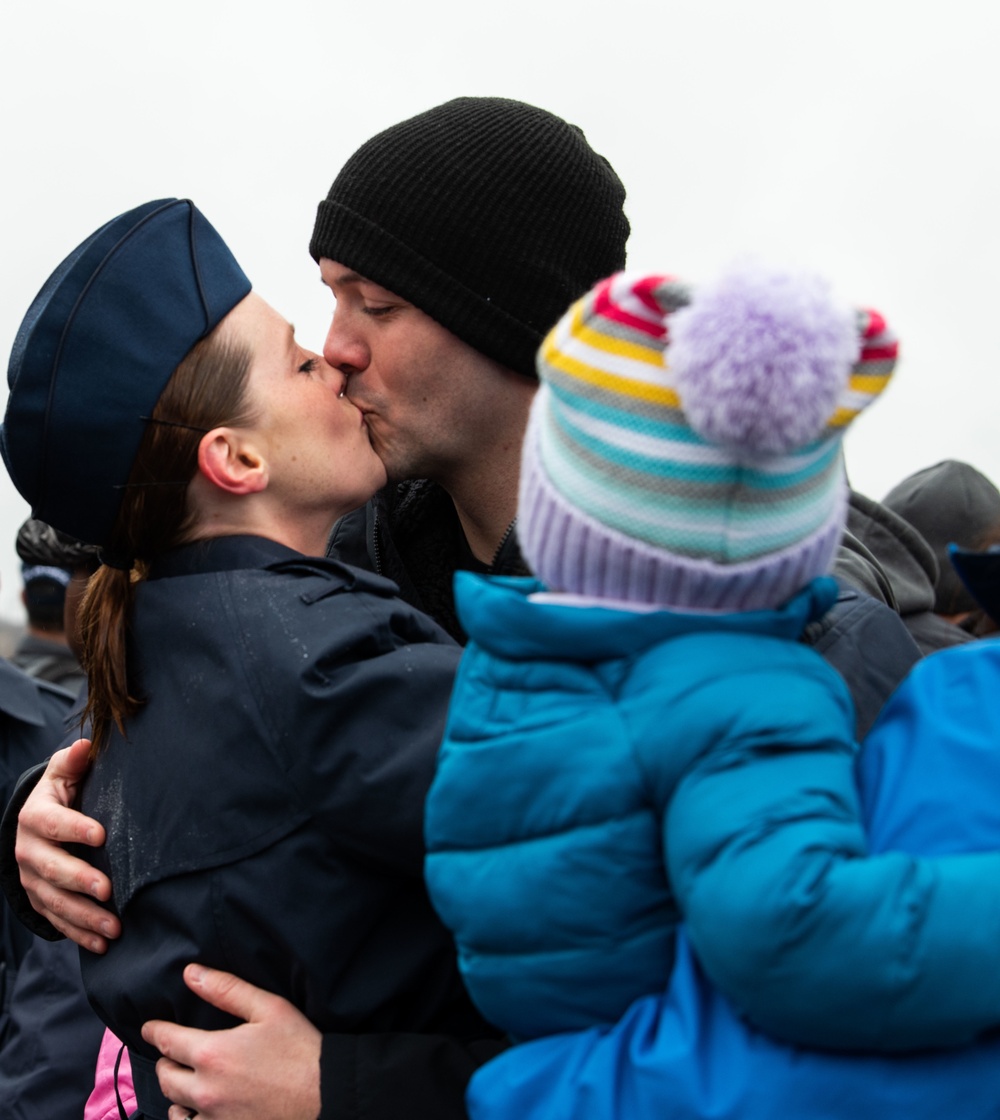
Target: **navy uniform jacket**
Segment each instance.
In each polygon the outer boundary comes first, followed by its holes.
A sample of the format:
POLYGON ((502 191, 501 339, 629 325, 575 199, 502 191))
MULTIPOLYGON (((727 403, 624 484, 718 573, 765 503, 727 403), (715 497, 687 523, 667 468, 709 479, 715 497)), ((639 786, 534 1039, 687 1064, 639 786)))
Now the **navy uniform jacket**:
MULTIPOLYGON (((139 1036, 146 1019, 163 1018, 208 1030, 235 1022, 189 992, 181 980, 183 965, 192 960, 229 971, 292 1001, 327 1035, 395 1032, 479 1040, 494 1036, 472 1008, 459 979, 451 940, 431 909, 422 880, 422 814, 460 649, 433 622, 396 599, 392 583, 333 561, 309 559, 262 538, 229 537, 187 546, 167 556, 137 589, 133 628, 134 685, 148 700, 122 736, 114 731, 85 783, 81 809, 103 822, 109 836, 104 849, 80 851, 110 874, 124 933, 104 957, 82 953, 84 980, 94 1008, 130 1048, 142 1112, 166 1117, 151 1064, 158 1055, 139 1036)), ((415 1088, 398 1070, 398 1115, 416 1115, 415 1088)), ((324 1060, 324 1111, 351 1116, 350 1101, 330 1099, 324 1060)), ((459 1108, 463 1080, 451 1092, 459 1108)))
MULTIPOLYGON (((47 757, 58 744, 63 735, 65 719, 73 702, 72 694, 46 682, 34 680, 5 660, 0 659, 0 795, 6 805, 22 771, 47 757)), ((7 907, 0 908, 0 1045, 6 1028, 7 1008, 17 969, 31 943, 31 935, 15 919, 7 907)))
MULTIPOLYGON (((16 966, 5 970, 3 1026, 0 1030, 0 1120, 78 1120, 94 1082, 95 1066, 104 1025, 94 1014, 84 994, 77 946, 66 940, 54 942, 33 937, 18 923, 5 905, 0 904, 10 938, 26 951, 17 953, 16 966)), ((5 797, 9 795, 14 776, 26 763, 43 757, 77 737, 82 699, 72 704, 70 695, 48 684, 26 686, 21 673, 8 672, 0 662, 0 680, 9 686, 0 690, 0 710, 5 696, 19 695, 29 700, 29 713, 37 700, 43 723, 28 719, 21 734, 13 733, 18 723, 8 712, 3 718, 7 745, 0 764, 5 797)))
POLYGON ((34 937, 19 966, 10 995, 9 1013, 0 1051, 0 1120, 80 1120, 85 1102, 94 1086, 96 1061, 105 1026, 92 1011, 84 993, 77 947, 71 940, 49 941, 34 937))

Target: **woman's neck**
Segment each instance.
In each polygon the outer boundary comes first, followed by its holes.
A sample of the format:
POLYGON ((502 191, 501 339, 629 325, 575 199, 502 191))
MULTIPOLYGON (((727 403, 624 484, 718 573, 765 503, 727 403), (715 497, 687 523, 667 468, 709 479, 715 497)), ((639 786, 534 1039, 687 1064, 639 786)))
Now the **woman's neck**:
POLYGON ((228 510, 224 508, 205 512, 197 518, 194 526, 187 539, 191 541, 236 535, 252 535, 267 538, 306 555, 324 556, 330 532, 340 514, 315 511, 282 512, 251 503, 241 503, 228 510))

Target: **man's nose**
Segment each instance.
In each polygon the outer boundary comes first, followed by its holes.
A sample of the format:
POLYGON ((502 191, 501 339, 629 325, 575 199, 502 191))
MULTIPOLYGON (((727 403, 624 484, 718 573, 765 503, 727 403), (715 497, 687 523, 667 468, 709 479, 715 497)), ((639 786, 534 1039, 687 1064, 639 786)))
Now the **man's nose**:
POLYGON ((367 367, 370 357, 367 347, 362 340, 347 330, 335 314, 324 342, 323 355, 327 363, 348 375, 361 372, 367 367))

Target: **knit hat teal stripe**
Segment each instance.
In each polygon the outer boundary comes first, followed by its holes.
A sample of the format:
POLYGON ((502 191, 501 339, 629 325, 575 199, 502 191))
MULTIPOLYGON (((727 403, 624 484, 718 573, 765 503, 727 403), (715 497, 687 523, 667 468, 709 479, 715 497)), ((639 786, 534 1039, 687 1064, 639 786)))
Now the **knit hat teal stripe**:
MULTIPOLYGON (((575 443, 599 459, 605 457, 617 467, 651 476, 648 486, 658 479, 701 482, 715 486, 739 485, 762 490, 804 487, 817 474, 824 472, 838 455, 838 440, 819 440, 796 456, 780 457, 757 464, 739 463, 704 441, 689 429, 682 429, 670 424, 647 423, 641 427, 633 422, 631 430, 625 426, 625 417, 614 415, 614 410, 603 409, 600 416, 577 411, 552 400, 552 421, 565 455, 573 455, 575 443), (675 445, 679 442, 688 445, 683 450, 675 445)), ((637 477, 635 485, 643 486, 642 479, 637 477)))
MULTIPOLYGON (((568 409, 620 426, 628 433, 646 433, 679 442, 695 444, 707 448, 712 447, 691 430, 681 410, 668 408, 661 405, 652 406, 648 402, 623 396, 611 399, 608 393, 588 385, 570 387, 556 384, 553 388, 553 410, 568 409)), ((712 448, 715 458, 720 460, 724 457, 718 449, 712 448)))
MULTIPOLYGON (((772 479, 751 469, 737 465, 717 467, 696 464, 666 473, 659 462, 646 459, 629 450, 620 451, 599 443, 590 446, 587 441, 577 440, 556 449, 547 449, 542 458, 547 468, 559 475, 561 463, 572 469, 576 467, 587 476, 580 486, 591 484, 607 473, 609 486, 616 494, 616 499, 623 504, 637 501, 655 503, 666 493, 674 491, 714 507, 720 523, 729 520, 731 515, 719 513, 719 502, 742 504, 750 507, 771 508, 816 497, 830 471, 837 471, 839 462, 838 448, 827 449, 822 469, 803 473, 793 482, 784 478, 772 479)), ((561 430, 554 424, 552 438, 555 444, 561 443, 561 430)), ((582 493, 579 500, 586 500, 586 493, 582 493)))
MULTIPOLYGON (((655 445, 642 450, 632 446, 613 445, 565 425, 553 409, 550 427, 543 445, 543 464, 555 474, 563 462, 570 468, 578 462, 585 471, 588 462, 593 464, 595 473, 581 482, 583 487, 597 483, 606 471, 609 477, 604 483, 615 491, 619 502, 628 502, 633 492, 636 500, 655 501, 658 494, 668 493, 675 489, 688 494, 695 488, 703 489, 705 500, 713 503, 737 501, 755 502, 772 507, 786 499, 795 501, 803 494, 813 493, 830 471, 839 469, 840 454, 839 441, 827 441, 809 465, 789 475, 767 473, 750 466, 732 462, 721 465, 695 458, 693 462, 683 464, 667 463, 656 457, 655 445)), ((729 510, 716 506, 716 514, 722 522, 731 516, 729 510)))
POLYGON ((577 443, 567 453, 558 446, 559 428, 552 424, 541 441, 540 460, 553 483, 567 500, 600 522, 666 550, 686 555, 715 555, 730 563, 782 548, 815 532, 824 522, 840 482, 839 447, 828 457, 827 469, 793 490, 762 492, 740 485, 718 486, 683 483, 672 475, 669 487, 644 472, 610 464, 608 455, 590 455, 577 443))
MULTIPOLYGON (((589 517, 630 538, 670 552, 674 556, 695 559, 715 557, 720 569, 769 555, 797 545, 820 531, 827 521, 815 515, 825 507, 814 501, 797 511, 768 510, 755 517, 734 507, 732 522, 722 523, 714 511, 696 503, 688 503, 677 493, 654 504, 645 503, 625 509, 615 502, 612 494, 606 490, 590 496, 586 503, 573 501, 573 506, 589 517), (670 517, 669 531, 665 531, 658 518, 670 517)), ((564 485, 565 479, 547 472, 550 481, 567 500, 571 500, 571 487, 564 485)), ((830 488, 834 502, 841 486, 840 475, 833 475, 830 488)))

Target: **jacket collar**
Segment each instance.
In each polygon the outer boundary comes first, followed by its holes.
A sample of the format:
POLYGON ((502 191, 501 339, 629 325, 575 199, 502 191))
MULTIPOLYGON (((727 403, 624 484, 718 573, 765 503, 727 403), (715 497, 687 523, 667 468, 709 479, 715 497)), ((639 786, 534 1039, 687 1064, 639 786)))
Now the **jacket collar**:
POLYGON ((245 569, 263 569, 273 564, 300 558, 302 554, 282 544, 264 537, 248 535, 232 535, 197 541, 170 551, 155 561, 148 578, 152 580, 179 576, 245 569))
POLYGON ((455 578, 456 599, 461 619, 471 639, 492 652, 508 658, 556 658, 576 661, 609 659, 629 655, 671 638, 703 632, 756 633, 797 641, 809 623, 823 616, 837 599, 837 584, 830 577, 817 578, 777 610, 714 614, 681 613, 668 610, 641 612, 598 606, 585 607, 528 601, 533 593, 544 590, 544 585, 533 579, 478 576, 460 571, 455 578))

